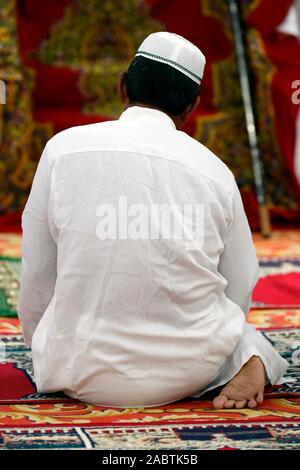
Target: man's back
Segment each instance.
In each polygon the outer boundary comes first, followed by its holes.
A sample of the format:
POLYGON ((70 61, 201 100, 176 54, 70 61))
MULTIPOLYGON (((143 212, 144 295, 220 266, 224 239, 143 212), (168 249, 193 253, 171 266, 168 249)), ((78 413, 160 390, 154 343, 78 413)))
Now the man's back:
MULTIPOLYGON (((154 405, 179 399, 205 387, 213 380, 225 359, 232 351, 243 328, 244 316, 240 308, 225 296, 226 281, 218 269, 228 229, 232 219, 234 180, 226 166, 205 148, 182 132, 176 131, 174 124, 166 114, 152 109, 134 107, 127 110, 118 121, 70 129, 54 137, 48 144, 43 157, 49 182, 49 227, 57 252, 57 268, 54 292, 33 337, 32 347, 37 385, 44 391, 65 390, 69 395, 99 404, 132 405, 154 405), (199 207, 200 224, 196 224, 194 207, 199 207), (194 229, 201 230, 196 239, 191 236, 194 229), (181 226, 184 233, 173 232, 181 226)), ((34 193, 23 214, 35 212, 34 193)))

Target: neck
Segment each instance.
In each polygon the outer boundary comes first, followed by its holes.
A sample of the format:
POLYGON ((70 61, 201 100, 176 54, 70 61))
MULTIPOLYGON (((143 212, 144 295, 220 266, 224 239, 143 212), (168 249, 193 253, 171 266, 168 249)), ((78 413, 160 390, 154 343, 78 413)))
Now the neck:
POLYGON ((136 106, 144 108, 153 109, 157 110, 164 113, 170 117, 173 121, 175 125, 177 130, 181 129, 184 123, 180 118, 180 116, 175 116, 171 115, 168 113, 163 109, 142 103, 136 102, 130 102, 132 103, 127 103, 124 108, 124 110, 125 110, 131 107, 136 106))

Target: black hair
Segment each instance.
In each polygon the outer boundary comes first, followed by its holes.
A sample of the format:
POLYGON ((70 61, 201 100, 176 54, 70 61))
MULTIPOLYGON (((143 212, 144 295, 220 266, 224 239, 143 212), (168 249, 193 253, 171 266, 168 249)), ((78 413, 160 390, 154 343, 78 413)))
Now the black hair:
POLYGON ((149 59, 143 56, 135 56, 128 69, 125 79, 125 84, 128 98, 130 103, 139 103, 155 107, 160 109, 172 116, 178 115, 185 111, 188 106, 194 101, 199 94, 199 85, 187 76, 170 65, 149 59))

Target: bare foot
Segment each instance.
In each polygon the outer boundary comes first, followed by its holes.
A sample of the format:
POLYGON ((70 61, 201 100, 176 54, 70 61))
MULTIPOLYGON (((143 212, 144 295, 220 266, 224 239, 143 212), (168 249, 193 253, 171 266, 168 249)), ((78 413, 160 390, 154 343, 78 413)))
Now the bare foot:
POLYGON ((258 356, 252 356, 246 364, 241 369, 233 379, 222 389, 220 393, 213 401, 213 406, 217 409, 224 408, 228 409, 233 408, 241 409, 247 407, 254 408, 263 402, 264 394, 264 388, 268 380, 267 377, 264 366, 261 360, 258 356))

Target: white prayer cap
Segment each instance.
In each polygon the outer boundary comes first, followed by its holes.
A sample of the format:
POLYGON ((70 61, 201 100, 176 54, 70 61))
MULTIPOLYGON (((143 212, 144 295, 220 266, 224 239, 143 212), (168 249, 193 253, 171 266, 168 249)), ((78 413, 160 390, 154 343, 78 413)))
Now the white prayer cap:
POLYGON ((140 55, 153 60, 167 64, 181 72, 200 85, 202 79, 206 62, 205 57, 199 48, 181 36, 174 33, 166 32, 157 32, 149 35, 142 43, 137 51, 136 56, 140 55))

